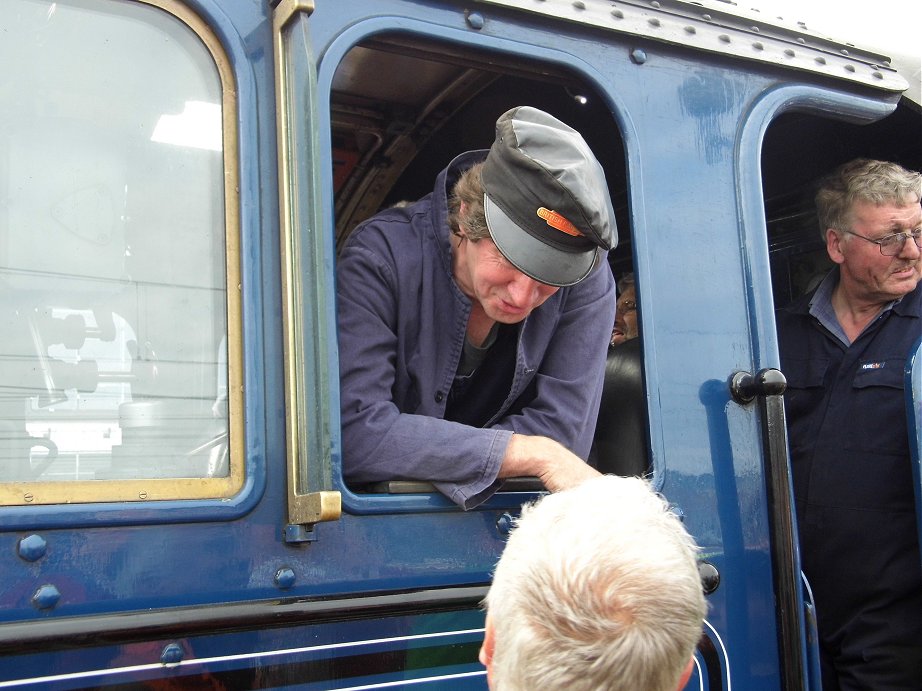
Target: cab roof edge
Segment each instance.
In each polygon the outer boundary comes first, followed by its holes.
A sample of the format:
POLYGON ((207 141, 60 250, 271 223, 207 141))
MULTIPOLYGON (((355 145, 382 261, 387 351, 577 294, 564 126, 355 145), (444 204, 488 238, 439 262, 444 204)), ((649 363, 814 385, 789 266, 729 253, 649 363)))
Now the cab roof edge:
POLYGON ((713 0, 534 0, 474 0, 482 5, 495 5, 627 34, 774 65, 861 84, 892 93, 904 92, 909 85, 906 79, 891 63, 890 58, 877 52, 822 36, 809 30, 805 24, 787 25, 780 18, 761 15, 759 11, 742 9, 736 3, 713 0))

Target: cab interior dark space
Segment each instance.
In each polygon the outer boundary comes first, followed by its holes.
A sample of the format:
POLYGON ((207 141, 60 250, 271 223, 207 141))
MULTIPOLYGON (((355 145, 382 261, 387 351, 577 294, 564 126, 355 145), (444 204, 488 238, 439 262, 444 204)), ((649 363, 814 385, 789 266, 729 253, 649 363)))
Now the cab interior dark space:
POLYGON ((525 104, 546 110, 582 133, 605 169, 618 224, 620 243, 612 258, 617 266, 630 264, 630 234, 628 229, 627 186, 623 146, 615 121, 600 95, 577 75, 547 63, 525 60, 519 63, 506 56, 472 53, 469 48, 442 44, 428 44, 415 37, 389 34, 353 47, 335 73, 331 100, 337 245, 341 247, 351 228, 380 209, 403 200, 415 200, 431 192, 434 179, 456 153, 491 147, 496 118, 508 109, 525 104))
MULTIPOLYGON (((330 99, 337 247, 341 246, 354 226, 381 209, 404 200, 415 200, 430 192, 436 176, 455 154, 492 145, 495 119, 512 106, 530 105, 546 110, 581 132, 604 166, 617 219, 619 243, 608 259, 617 279, 633 269, 632 235, 627 192, 629 183, 624 146, 611 109, 597 89, 579 75, 555 64, 472 50, 468 47, 435 42, 404 34, 385 34, 365 41, 349 51, 335 73, 330 99)), ((761 166, 775 303, 780 307, 806 290, 829 265, 813 211, 813 184, 837 165, 858 156, 884 158, 918 170, 922 161, 922 146, 918 137, 919 115, 912 103, 903 98, 896 112, 874 125, 857 125, 811 114, 793 112, 780 115, 769 125, 763 142, 761 166)))

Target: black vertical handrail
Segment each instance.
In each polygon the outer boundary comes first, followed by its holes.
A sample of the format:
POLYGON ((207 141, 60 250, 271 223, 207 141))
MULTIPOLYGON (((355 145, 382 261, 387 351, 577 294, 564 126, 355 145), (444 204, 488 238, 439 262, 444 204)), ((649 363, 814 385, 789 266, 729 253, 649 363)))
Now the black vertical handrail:
POLYGON ((730 381, 731 394, 738 403, 747 404, 756 399, 760 415, 762 444, 765 462, 766 486, 771 534, 771 551, 774 581, 776 585, 782 684, 784 690, 797 690, 806 688, 805 640, 801 614, 801 579, 796 541, 792 485, 787 450, 787 435, 783 395, 786 388, 786 379, 778 369, 763 369, 754 376, 746 372, 735 372, 730 381))

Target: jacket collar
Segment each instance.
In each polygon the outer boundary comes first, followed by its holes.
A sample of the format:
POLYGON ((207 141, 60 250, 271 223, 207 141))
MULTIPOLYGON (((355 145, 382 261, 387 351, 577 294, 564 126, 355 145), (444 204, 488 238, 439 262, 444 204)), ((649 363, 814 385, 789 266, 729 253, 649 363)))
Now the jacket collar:
MULTIPOLYGON (((922 312, 922 280, 916 286, 913 291, 894 301, 889 308, 900 316, 919 317, 922 312)), ((801 299, 795 300, 789 308, 790 312, 807 314, 811 312, 811 307, 819 294, 824 283, 831 282, 830 290, 834 288, 838 280, 839 269, 836 265, 816 288, 801 299)))

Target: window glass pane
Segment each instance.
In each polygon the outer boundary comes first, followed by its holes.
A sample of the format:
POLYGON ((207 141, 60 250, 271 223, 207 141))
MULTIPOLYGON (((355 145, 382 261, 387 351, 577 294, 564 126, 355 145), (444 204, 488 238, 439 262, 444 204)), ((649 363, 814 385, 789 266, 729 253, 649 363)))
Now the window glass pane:
POLYGON ((214 60, 200 38, 176 17, 149 5, 98 0, 73 1, 5 0, 0 5, 0 62, 6 66, 0 85, 0 341, 0 482, 55 482, 112 479, 228 476, 227 343, 222 85, 214 60))

